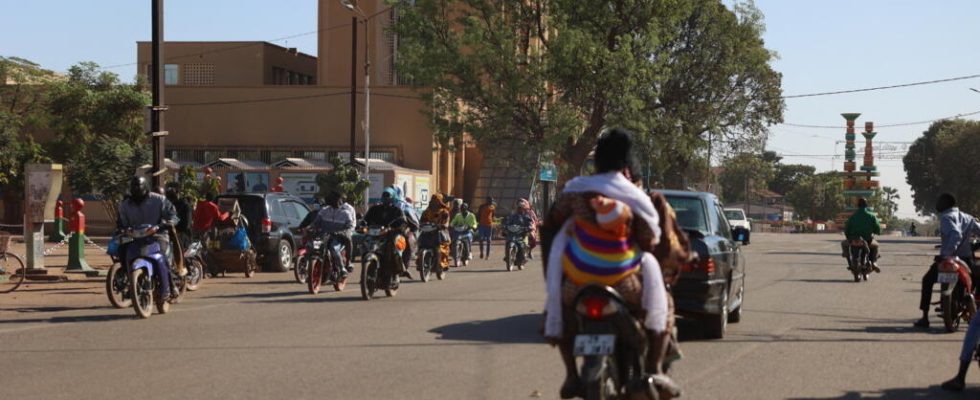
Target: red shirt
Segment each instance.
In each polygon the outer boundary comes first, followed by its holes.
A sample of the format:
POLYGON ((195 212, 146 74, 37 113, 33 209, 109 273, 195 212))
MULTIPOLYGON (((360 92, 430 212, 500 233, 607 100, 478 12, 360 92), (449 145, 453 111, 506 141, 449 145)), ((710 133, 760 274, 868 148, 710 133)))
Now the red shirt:
POLYGON ((219 211, 218 207, 215 203, 205 200, 201 200, 197 202, 193 215, 193 231, 205 231, 211 228, 216 220, 223 220, 227 217, 227 213, 223 214, 219 211))

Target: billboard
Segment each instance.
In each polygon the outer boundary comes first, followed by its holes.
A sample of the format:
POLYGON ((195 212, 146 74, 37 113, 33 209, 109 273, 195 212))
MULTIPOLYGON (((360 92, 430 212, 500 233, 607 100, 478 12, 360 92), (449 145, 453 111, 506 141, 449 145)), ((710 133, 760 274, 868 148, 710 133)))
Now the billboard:
POLYGON ((283 184, 284 191, 311 202, 319 191, 319 187, 316 181, 317 173, 280 173, 279 176, 284 179, 283 184))
POLYGON ((253 172, 231 171, 226 174, 225 184, 226 182, 226 193, 263 192, 269 191, 269 174, 265 172, 253 172))

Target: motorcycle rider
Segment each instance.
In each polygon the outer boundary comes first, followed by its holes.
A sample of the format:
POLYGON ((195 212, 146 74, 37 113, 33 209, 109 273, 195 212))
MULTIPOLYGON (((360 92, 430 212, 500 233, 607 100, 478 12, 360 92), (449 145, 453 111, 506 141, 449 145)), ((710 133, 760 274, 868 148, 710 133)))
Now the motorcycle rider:
MULTIPOLYGON (((437 236, 434 238, 426 237, 425 239, 429 241, 435 240, 437 246, 439 253, 439 264, 443 271, 448 270, 449 266, 449 256, 450 244, 448 240, 448 230, 450 219, 450 206, 443 201, 443 196, 437 193, 432 195, 427 208, 423 213, 420 220, 422 224, 426 223, 435 225, 438 229, 436 232, 430 233, 437 236)), ((417 265, 421 265, 422 261, 421 256, 417 261, 417 265)))
MULTIPOLYGON (((659 216, 650 198, 626 177, 631 164, 632 140, 626 131, 614 129, 604 134, 598 141, 595 153, 596 174, 592 176, 580 176, 567 183, 544 228, 548 233, 543 252, 546 269, 546 317, 544 334, 548 341, 559 348, 566 371, 566 377, 560 391, 561 398, 581 397, 583 391, 573 352, 574 338, 574 324, 564 319, 572 315, 570 300, 562 293, 575 293, 575 285, 566 273, 564 255, 576 240, 572 240, 577 215, 590 207, 590 202, 603 197, 613 202, 612 210, 629 209, 634 221, 625 231, 629 238, 623 238, 624 243, 635 243, 638 262, 615 286, 636 306, 645 312, 641 322, 648 334, 647 373, 660 374, 669 336, 666 331, 668 317, 666 290, 659 264, 651 252, 660 239, 659 216)), ((676 387, 667 380, 667 388, 676 393, 676 387)), ((602 202, 602 208, 607 210, 608 202, 602 202)))
POLYGON ((479 206, 477 214, 478 214, 478 239, 481 259, 489 259, 490 255, 490 249, 492 237, 492 228, 496 206, 493 197, 487 197, 486 202, 479 206))
MULTIPOLYGON (((521 226, 524 230, 524 236, 521 241, 523 242, 525 251, 526 252, 529 245, 529 237, 532 233, 535 225, 535 223, 528 214, 522 207, 522 202, 518 200, 509 215, 502 221, 502 224, 505 228, 509 226, 521 226)), ((510 255, 505 254, 505 258, 510 255)), ((516 260, 511 260, 512 262, 516 262, 516 260)))
MULTIPOLYGON (((952 194, 943 193, 938 196, 936 203, 936 210, 939 215, 940 224, 941 242, 939 260, 953 259, 957 257, 970 268, 973 282, 979 282, 970 237, 976 235, 980 236, 980 225, 974 217, 959 210, 956 206, 956 199, 952 194)), ((938 278, 938 262, 932 264, 927 273, 923 276, 920 303, 920 309, 923 313, 923 317, 914 323, 914 327, 929 328, 928 316, 931 304, 932 290, 938 278)))
POLYGON ((180 186, 177 182, 168 182, 165 187, 165 197, 174 205, 179 221, 175 227, 181 246, 185 248, 189 244, 191 235, 192 209, 186 198, 181 197, 180 186))
POLYGON ((454 228, 452 232, 452 238, 453 242, 460 240, 467 236, 469 237, 468 247, 470 247, 468 252, 469 256, 467 260, 472 260, 473 257, 471 247, 473 241, 472 234, 477 229, 478 223, 475 214, 469 211, 469 207, 467 203, 463 202, 459 207, 459 213, 455 215, 450 223, 451 228, 454 228), (455 227, 464 227, 468 229, 466 233, 459 234, 455 232, 455 227))
MULTIPOLYGON (((417 246, 417 234, 419 227, 419 217, 413 205, 413 201, 408 197, 404 195, 402 189, 395 185, 390 186, 394 191, 394 197, 395 205, 402 210, 408 224, 408 230, 406 231, 407 247, 403 254, 403 261, 405 266, 411 265, 412 256, 417 246)), ((403 275, 411 279, 411 275, 407 267, 403 275)))
POLYGON ((148 180, 142 176, 134 176, 129 183, 129 195, 120 204, 118 209, 117 228, 121 230, 134 229, 142 225, 152 226, 148 232, 164 252, 166 266, 160 271, 154 271, 160 275, 160 293, 162 300, 170 297, 170 264, 174 261, 168 233, 168 228, 176 225, 179 221, 174 207, 166 197, 160 194, 150 192, 148 180))
POLYGON ((538 233, 537 229, 539 222, 539 220, 529 201, 524 198, 518 199, 518 209, 531 220, 531 228, 528 234, 528 244, 527 251, 528 259, 533 259, 533 249, 537 247, 538 241, 538 233))
MULTIPOLYGON (((369 226, 375 226, 388 227, 395 224, 395 228, 400 228, 407 224, 412 225, 408 221, 404 211, 396 204, 397 194, 395 187, 388 187, 383 190, 380 203, 374 205, 370 207, 364 217, 364 222, 369 226), (403 220, 401 223, 394 223, 399 220, 403 220)), ((411 280, 411 275, 406 267, 410 264, 403 258, 403 274, 411 280)), ((408 261, 412 260, 409 257, 408 261)), ((396 275, 393 279, 397 278, 396 275)))
POLYGON ((881 235, 881 227, 876 215, 868 209, 868 201, 864 198, 859 198, 857 202, 858 210, 846 221, 844 230, 845 238, 841 243, 842 255, 845 259, 849 257, 849 249, 851 240, 863 239, 867 244, 870 250, 869 258, 872 262, 872 268, 876 273, 881 271, 877 265, 879 244, 874 238, 874 235, 881 235))
POLYGON ((355 222, 355 211, 352 206, 345 202, 344 195, 335 190, 331 190, 326 195, 324 199, 325 205, 316 214, 311 225, 316 235, 332 234, 339 240, 346 250, 347 258, 343 260, 346 264, 343 269, 345 274, 353 271, 350 261, 353 248, 351 239, 355 222))

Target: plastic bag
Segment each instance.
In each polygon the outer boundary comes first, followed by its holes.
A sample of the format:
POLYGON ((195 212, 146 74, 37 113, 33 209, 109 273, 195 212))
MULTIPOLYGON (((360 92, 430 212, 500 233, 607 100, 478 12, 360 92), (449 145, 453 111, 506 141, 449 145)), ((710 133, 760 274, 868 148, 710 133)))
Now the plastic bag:
POLYGON ((225 248, 230 250, 234 250, 243 251, 247 250, 249 243, 246 231, 244 227, 238 227, 235 231, 234 235, 228 238, 225 244, 225 248))
POLYGON ((119 250, 120 245, 118 236, 113 236, 108 243, 106 251, 106 255, 107 254, 114 257, 118 256, 119 250))

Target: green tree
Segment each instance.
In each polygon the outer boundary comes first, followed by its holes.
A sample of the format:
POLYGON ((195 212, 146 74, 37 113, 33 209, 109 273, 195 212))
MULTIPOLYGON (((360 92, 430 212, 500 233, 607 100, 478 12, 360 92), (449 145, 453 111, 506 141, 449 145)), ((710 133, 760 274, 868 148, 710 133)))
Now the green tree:
POLYGON ((364 192, 371 185, 368 180, 361 177, 356 166, 347 163, 338 156, 335 156, 331 161, 333 168, 329 173, 317 175, 316 181, 319 187, 319 196, 324 197, 330 190, 336 190, 345 195, 348 203, 355 205, 364 204, 364 192))
POLYGON ((719 178, 724 201, 730 203, 746 201, 746 188, 751 192, 757 190, 767 188, 774 176, 779 157, 772 152, 765 152, 761 155, 746 153, 737 154, 726 160, 722 165, 724 169, 719 178))
POLYGON ((816 170, 814 166, 798 164, 776 164, 774 178, 769 182, 768 189, 778 194, 786 195, 806 179, 814 176, 816 170))
POLYGON ((906 178, 913 192, 913 202, 920 213, 927 214, 935 214, 935 201, 938 194, 944 192, 952 193, 957 198, 959 206, 963 209, 975 212, 980 209, 980 176, 972 171, 980 154, 980 121, 956 120, 946 120, 933 123, 913 144, 903 159, 906 178))
POLYGON ((843 180, 836 172, 824 172, 805 178, 787 194, 787 201, 794 207, 796 215, 802 219, 808 218, 821 221, 832 220, 844 209, 843 180))
POLYGON ((23 175, 23 164, 31 162, 50 162, 41 146, 33 140, 33 133, 44 127, 46 119, 43 106, 46 84, 55 78, 54 72, 42 69, 39 65, 30 61, 14 57, 0 57, 0 186, 11 189, 9 195, 19 198, 24 186, 23 175))
POLYGON ((125 84, 120 82, 117 75, 100 70, 96 64, 84 62, 70 68, 67 80, 51 84, 46 105, 51 127, 57 136, 48 146, 53 158, 66 164, 66 173, 73 189, 79 194, 100 194, 111 200, 120 200, 127 189, 128 178, 132 176, 138 167, 147 163, 150 157, 148 138, 143 131, 143 110, 149 103, 148 93, 138 84, 125 84))
POLYGON ((658 153, 649 158, 668 165, 655 165, 654 170, 662 171, 675 164, 677 170, 686 170, 702 144, 698 138, 709 130, 740 135, 757 134, 757 126, 781 119, 782 103, 779 97, 779 76, 767 66, 773 55, 762 47, 759 15, 739 19, 718 0, 535 0, 512 2, 485 0, 417 0, 413 6, 399 6, 399 16, 392 29, 399 37, 398 73, 422 90, 440 143, 458 145, 465 132, 486 148, 502 142, 518 143, 528 152, 554 151, 560 164, 562 181, 578 173, 588 157, 601 131, 609 126, 624 126, 642 134, 652 132, 658 153), (774 89, 777 119, 762 113, 771 109, 768 89, 774 89), (770 74, 756 73, 766 68, 770 74))
POLYGON ((896 224, 898 220, 896 215, 898 208, 897 200, 901 199, 897 189, 885 186, 875 192, 869 200, 869 204, 878 216, 881 223, 891 227, 896 224))

